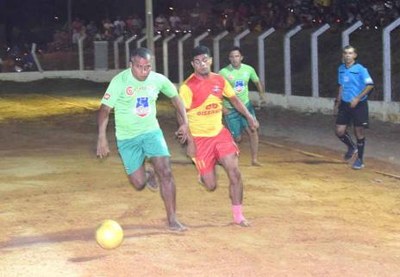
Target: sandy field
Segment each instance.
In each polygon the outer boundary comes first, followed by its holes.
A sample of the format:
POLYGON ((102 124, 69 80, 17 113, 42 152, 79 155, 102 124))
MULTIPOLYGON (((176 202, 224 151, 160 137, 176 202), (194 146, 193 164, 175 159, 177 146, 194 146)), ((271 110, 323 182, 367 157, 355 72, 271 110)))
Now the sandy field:
POLYGON ((176 124, 168 102, 161 101, 159 107, 160 120, 172 154, 171 160, 177 188, 177 212, 180 219, 190 229, 185 232, 172 232, 167 229, 163 204, 158 192, 144 190, 139 192, 129 185, 115 147, 113 124, 109 126, 108 132, 112 155, 102 162, 95 157, 96 131, 96 111, 101 95, 87 93, 74 95, 47 93, 2 93, 0 104, 1 143, 0 148, 0 277, 115 276, 323 276, 400 276, 400 194, 399 165, 370 158, 365 169, 356 172, 340 159, 342 152, 321 147, 287 142, 277 137, 261 136, 260 157, 263 167, 251 167, 247 139, 241 145, 240 164, 245 186, 244 211, 252 226, 246 229, 232 224, 227 179, 222 169, 218 167, 219 185, 216 191, 209 192, 196 182, 196 171, 173 136, 176 124), (125 231, 125 237, 121 246, 113 250, 105 250, 99 247, 94 238, 96 227, 105 219, 117 220, 125 231))

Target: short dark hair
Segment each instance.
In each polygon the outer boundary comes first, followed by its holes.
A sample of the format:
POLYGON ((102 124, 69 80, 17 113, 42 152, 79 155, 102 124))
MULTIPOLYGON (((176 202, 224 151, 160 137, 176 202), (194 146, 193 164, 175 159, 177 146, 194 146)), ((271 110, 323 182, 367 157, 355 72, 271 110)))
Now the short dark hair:
POLYGON ((356 48, 351 45, 345 45, 347 46, 343 47, 342 51, 344 52, 346 50, 353 49, 353 50, 357 55, 358 53, 358 52, 356 48))
POLYGON ((192 59, 197 56, 200 55, 204 55, 202 54, 206 55, 211 56, 211 52, 209 48, 203 45, 200 45, 196 47, 192 50, 192 59))
POLYGON ((152 57, 152 53, 150 49, 142 47, 138 47, 140 48, 136 48, 132 50, 131 49, 130 55, 130 59, 137 56, 146 59, 150 59, 152 57))
POLYGON ((244 56, 242 55, 242 51, 240 47, 239 46, 235 46, 231 48, 229 52, 230 53, 233 51, 237 51, 241 54, 240 55, 244 56))

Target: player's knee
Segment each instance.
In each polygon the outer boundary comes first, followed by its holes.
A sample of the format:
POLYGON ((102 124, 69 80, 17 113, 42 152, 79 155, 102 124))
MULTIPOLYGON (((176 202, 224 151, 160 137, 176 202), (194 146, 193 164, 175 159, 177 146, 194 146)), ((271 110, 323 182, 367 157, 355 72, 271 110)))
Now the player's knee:
POLYGON ((161 180, 172 180, 173 176, 172 177, 172 172, 171 168, 166 167, 162 167, 164 168, 157 169, 157 174, 161 180))
POLYGON ((336 128, 335 133, 338 138, 340 138, 344 136, 345 132, 345 130, 343 130, 336 128))
POLYGON ((143 189, 144 188, 146 184, 146 180, 139 180, 136 178, 134 178, 130 176, 129 179, 130 183, 135 189, 139 191, 143 189))
POLYGON ((208 191, 212 191, 216 190, 216 183, 214 182, 204 182, 204 185, 208 191))

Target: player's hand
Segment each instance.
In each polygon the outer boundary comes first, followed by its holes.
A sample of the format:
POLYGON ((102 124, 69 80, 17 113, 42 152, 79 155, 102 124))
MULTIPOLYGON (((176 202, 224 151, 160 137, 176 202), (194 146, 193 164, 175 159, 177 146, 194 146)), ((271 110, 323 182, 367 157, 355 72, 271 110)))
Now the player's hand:
POLYGON ((98 158, 102 159, 108 156, 110 152, 108 143, 107 139, 103 137, 99 137, 97 143, 97 151, 96 153, 98 158))
POLYGON ((336 100, 334 101, 333 112, 333 116, 337 116, 338 114, 339 107, 340 103, 341 102, 336 100))
POLYGON ((190 158, 194 158, 196 155, 196 146, 194 142, 192 137, 189 135, 188 134, 187 144, 186 153, 190 158))
POLYGON ((360 101, 361 100, 357 97, 353 98, 350 104, 351 109, 352 108, 355 108, 358 104, 360 101))
POLYGON ((250 128, 253 132, 257 130, 259 127, 259 123, 256 118, 255 118, 252 116, 251 115, 248 119, 249 126, 250 128))
POLYGON ((266 95, 264 92, 263 94, 259 94, 259 98, 258 105, 260 108, 267 105, 267 102, 266 95))
POLYGON ((188 137, 188 126, 186 124, 182 124, 179 128, 175 133, 176 136, 178 140, 181 144, 185 143, 188 137))

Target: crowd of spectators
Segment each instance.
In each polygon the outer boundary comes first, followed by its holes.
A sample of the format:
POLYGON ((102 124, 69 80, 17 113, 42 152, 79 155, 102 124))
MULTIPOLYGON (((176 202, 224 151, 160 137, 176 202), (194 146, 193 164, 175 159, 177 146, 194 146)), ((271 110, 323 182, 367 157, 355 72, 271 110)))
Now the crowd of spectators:
MULTIPOLYGON (((234 6, 227 1, 222 5, 211 6, 205 5, 203 1, 198 1, 196 6, 192 10, 170 8, 167 12, 157 14, 154 20, 154 29, 156 33, 166 35, 170 33, 183 34, 189 32, 197 34, 206 31, 216 33, 225 30, 236 32, 249 28, 253 31, 261 31, 271 27, 278 29, 287 29, 302 23, 303 28, 316 26, 326 23, 330 24, 333 28, 349 25, 361 19, 365 28, 380 28, 398 18, 400 13, 400 0, 389 1, 385 0, 266 0, 257 5, 250 4, 246 1, 242 1, 238 6, 234 6)), ((127 37, 143 34, 144 22, 140 15, 134 14, 125 18, 118 16, 113 20, 106 18, 100 22, 89 21, 88 23, 79 18, 75 18, 71 25, 71 30, 59 30, 54 33, 53 41, 48 46, 49 50, 58 50, 71 44, 76 44, 80 38, 84 36, 92 40, 114 40, 121 36, 127 37)))
MULTIPOLYGON (((229 1, 213 1, 214 5, 207 5, 208 1, 198 1, 193 9, 171 9, 155 15, 154 22, 154 29, 156 33, 166 35, 173 33, 178 35, 190 32, 196 34, 206 31, 216 34, 225 30, 232 32, 240 32, 248 28, 255 32, 265 30, 271 27, 278 29, 288 29, 302 23, 303 28, 312 27, 327 23, 334 29, 349 25, 361 19, 364 28, 381 28, 399 17, 400 11, 400 0, 389 1, 385 0, 262 0, 258 1, 235 1, 235 6, 229 1)), ((47 51, 63 50, 77 44, 80 38, 85 37, 87 41, 104 40, 112 41, 121 36, 126 38, 136 35, 143 35, 145 24, 143 18, 137 14, 133 14, 124 18, 120 16, 113 18, 106 18, 99 22, 91 20, 87 21, 81 18, 74 18, 70 26, 54 31, 52 41, 47 45, 47 51)))

